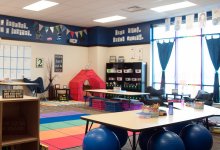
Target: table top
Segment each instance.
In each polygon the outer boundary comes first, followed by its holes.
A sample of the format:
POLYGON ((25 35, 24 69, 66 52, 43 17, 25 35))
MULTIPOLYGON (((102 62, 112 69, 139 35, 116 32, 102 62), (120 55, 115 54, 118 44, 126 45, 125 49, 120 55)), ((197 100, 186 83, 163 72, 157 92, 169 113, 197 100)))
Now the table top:
MULTIPOLYGON (((81 119, 91 121, 97 123, 119 127, 126 129, 130 131, 137 132, 146 129, 164 126, 181 122, 189 121, 213 116, 215 111, 216 111, 215 108, 209 107, 207 109, 201 110, 197 109, 181 110, 176 109, 172 110, 174 111, 173 115, 161 116, 153 118, 146 118, 140 117, 139 112, 140 114, 141 110, 129 111, 113 113, 101 114, 96 115, 82 116, 81 119)), ((159 108, 168 112, 168 108, 162 107, 159 108)))
POLYGON ((101 93, 108 94, 123 95, 133 96, 142 95, 148 95, 149 93, 136 92, 126 91, 116 91, 109 89, 88 89, 90 90, 85 90, 86 92, 101 93))
POLYGON ((40 100, 36 97, 35 97, 24 95, 23 98, 9 98, 3 99, 1 95, 0 98, 0 105, 1 103, 16 102, 31 101, 38 101, 40 100))
POLYGON ((17 86, 30 85, 38 85, 38 83, 33 83, 19 82, 15 81, 11 81, 9 82, 0 82, 0 85, 6 85, 17 86))
POLYGON ((183 96, 190 96, 192 94, 179 93, 166 93, 166 95, 170 95, 183 96))

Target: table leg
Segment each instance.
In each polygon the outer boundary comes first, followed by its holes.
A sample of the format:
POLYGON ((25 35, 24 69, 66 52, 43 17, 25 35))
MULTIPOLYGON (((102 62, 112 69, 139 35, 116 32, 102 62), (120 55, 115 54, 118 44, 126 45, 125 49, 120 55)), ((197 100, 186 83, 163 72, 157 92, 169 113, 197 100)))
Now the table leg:
POLYGON ((88 130, 89 121, 87 119, 86 123, 85 134, 87 134, 88 130))
POLYGON ((206 118, 206 127, 209 131, 209 125, 208 118, 206 118))
POLYGON ((136 150, 136 132, 133 132, 133 139, 132 146, 132 150, 136 150))

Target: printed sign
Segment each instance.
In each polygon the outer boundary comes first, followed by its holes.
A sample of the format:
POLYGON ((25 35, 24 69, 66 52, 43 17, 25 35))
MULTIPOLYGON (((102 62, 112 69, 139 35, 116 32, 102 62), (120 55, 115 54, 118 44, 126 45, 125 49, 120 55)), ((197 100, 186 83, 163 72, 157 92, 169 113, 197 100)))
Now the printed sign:
POLYGON ((62 72, 63 70, 63 55, 55 55, 55 60, 54 61, 55 63, 54 68, 54 72, 62 72))
POLYGON ((23 90, 21 89, 11 89, 7 90, 3 89, 2 92, 2 98, 6 98, 4 99, 11 98, 23 98, 23 90))

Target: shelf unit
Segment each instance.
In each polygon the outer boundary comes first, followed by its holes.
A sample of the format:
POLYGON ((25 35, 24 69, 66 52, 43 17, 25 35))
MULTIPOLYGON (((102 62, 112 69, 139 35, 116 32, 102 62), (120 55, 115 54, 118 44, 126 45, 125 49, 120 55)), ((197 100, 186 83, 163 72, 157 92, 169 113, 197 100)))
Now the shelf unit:
POLYGON ((8 99, 3 99, 0 96, 0 134, 1 132, 0 139, 0 149, 4 149, 4 147, 9 147, 9 149, 24 150, 24 149, 39 150, 39 100, 35 97, 28 96, 24 96, 24 98, 8 99))
POLYGON ((106 66, 106 87, 107 89, 111 89, 115 86, 120 86, 122 90, 138 92, 145 92, 146 82, 146 78, 147 78, 146 74, 147 70, 147 64, 142 62, 127 62, 123 63, 107 63, 106 66))

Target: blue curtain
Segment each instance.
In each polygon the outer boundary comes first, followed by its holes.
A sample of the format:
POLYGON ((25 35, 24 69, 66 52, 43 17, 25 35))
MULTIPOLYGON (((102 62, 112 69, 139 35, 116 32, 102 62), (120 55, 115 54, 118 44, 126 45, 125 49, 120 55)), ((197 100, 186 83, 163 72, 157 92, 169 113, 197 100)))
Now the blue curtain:
POLYGON ((162 87, 160 88, 165 90, 165 73, 166 67, 169 61, 173 47, 174 42, 170 42, 166 43, 165 42, 161 43, 157 42, 158 51, 160 63, 162 68, 161 86, 162 87))
POLYGON ((214 102, 219 103, 219 79, 218 72, 220 65, 220 38, 212 39, 214 38, 208 39, 206 37, 206 40, 210 56, 212 62, 216 72, 215 71, 214 84, 214 90, 213 95, 214 93, 213 98, 214 102))

